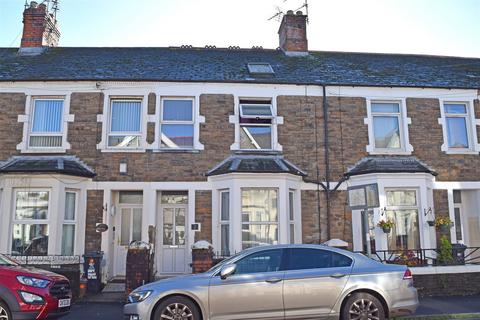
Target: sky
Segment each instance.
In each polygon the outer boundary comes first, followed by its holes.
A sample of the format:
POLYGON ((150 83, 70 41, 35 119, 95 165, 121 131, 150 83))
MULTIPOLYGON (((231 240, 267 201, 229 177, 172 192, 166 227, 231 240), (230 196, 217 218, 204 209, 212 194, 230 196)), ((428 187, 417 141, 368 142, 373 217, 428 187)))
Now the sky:
MULTIPOLYGON (((218 47, 239 46, 243 48, 258 46, 277 48, 279 20, 267 20, 277 12, 277 6, 284 11, 300 7, 305 0, 59 0, 60 8, 58 15, 61 33, 60 46, 73 47, 110 47, 114 46, 129 47, 133 46, 160 47, 187 45, 199 46, 214 45, 218 47)), ((309 50, 363 52, 406 53, 480 57, 480 0, 309 0, 309 15, 308 35, 309 50)), ((18 47, 21 39, 23 6, 26 0, 0 0, 0 47, 18 47)))

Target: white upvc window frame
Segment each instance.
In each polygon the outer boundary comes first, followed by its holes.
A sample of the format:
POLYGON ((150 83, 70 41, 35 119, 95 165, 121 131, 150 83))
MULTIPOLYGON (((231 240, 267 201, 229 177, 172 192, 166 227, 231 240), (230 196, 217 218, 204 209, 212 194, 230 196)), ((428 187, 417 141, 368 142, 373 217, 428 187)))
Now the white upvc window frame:
MULTIPOLYGON (((268 226, 277 225, 277 243, 272 244, 280 244, 281 213, 280 208, 280 204, 281 198, 280 189, 275 187, 240 187, 240 215, 243 216, 243 204, 242 200, 244 191, 259 190, 275 190, 277 198, 276 201, 277 221, 245 222, 241 220, 240 230, 243 231, 243 226, 246 225, 250 226, 255 225, 270 225, 268 226)), ((243 247, 243 238, 241 244, 243 250, 247 249, 243 247)))
POLYGON ((278 125, 284 124, 283 117, 277 115, 277 109, 276 102, 277 96, 270 97, 235 97, 234 115, 229 116, 229 123, 234 124, 235 126, 235 141, 230 147, 231 150, 236 151, 261 152, 282 151, 282 147, 278 142, 278 125), (242 149, 240 141, 242 127, 250 127, 248 126, 270 127, 271 133, 271 149, 242 149), (244 101, 252 101, 251 105, 255 105, 257 101, 262 101, 269 102, 271 112, 271 116, 248 116, 244 117, 242 107, 244 105, 249 105, 244 101), (240 123, 240 117, 245 118, 271 119, 271 124, 244 124, 240 123))
POLYGON ((74 115, 70 113, 70 93, 65 94, 45 95, 26 95, 25 114, 19 115, 18 118, 18 122, 23 123, 23 135, 22 142, 17 145, 17 149, 22 153, 64 153, 72 147, 67 141, 68 129, 68 123, 73 122, 74 120, 74 115), (61 132, 55 133, 48 132, 40 133, 32 133, 35 109, 35 101, 51 101, 53 100, 58 101, 63 101, 62 115, 61 132), (40 147, 30 146, 30 140, 31 136, 58 136, 62 137, 62 142, 60 146, 56 147, 40 147))
POLYGON ((478 144, 476 125, 480 125, 480 121, 475 119, 474 105, 473 101, 469 100, 440 100, 440 108, 441 118, 438 119, 438 123, 442 126, 443 133, 443 137, 444 141, 441 147, 441 151, 445 152, 447 154, 478 154, 480 151, 480 144, 478 144), (448 140, 448 127, 447 118, 450 117, 456 117, 465 118, 466 122, 466 126, 469 146, 468 148, 450 148, 448 140), (445 105, 449 104, 461 104, 466 106, 466 114, 451 114, 445 112, 445 105))
POLYGON ((160 112, 158 124, 158 130, 159 134, 157 138, 159 142, 158 143, 160 150, 195 150, 197 145, 197 141, 199 140, 197 135, 197 131, 195 127, 196 119, 196 113, 195 108, 196 110, 195 98, 191 97, 178 97, 162 96, 160 101, 161 105, 160 108, 160 112), (193 129, 193 142, 191 147, 181 148, 166 147, 162 147, 161 134, 162 136, 162 125, 191 125, 193 129), (192 120, 187 121, 185 120, 163 120, 164 112, 164 101, 176 101, 178 100, 185 101, 191 101, 192 105, 192 120))
POLYGON ((219 220, 218 237, 220 246, 219 249, 220 255, 229 256, 231 252, 230 248, 232 248, 232 239, 231 235, 232 233, 231 229, 232 227, 231 220, 232 222, 231 216, 232 212, 231 207, 231 196, 230 189, 223 189, 218 191, 219 195, 219 217, 218 222, 219 220), (222 219, 222 211, 223 205, 222 201, 223 197, 223 194, 228 194, 229 201, 228 202, 228 207, 229 215, 228 220, 222 219), (222 243, 222 226, 228 226, 228 245, 227 243, 228 250, 223 250, 222 243))
POLYGON ((74 241, 73 246, 73 255, 75 255, 75 252, 77 244, 77 236, 78 230, 77 226, 79 202, 79 192, 76 190, 70 189, 66 189, 64 194, 65 200, 65 206, 66 204, 67 198, 67 194, 69 193, 74 194, 75 198, 74 209, 74 218, 73 220, 69 220, 65 219, 65 211, 62 213, 64 213, 61 219, 62 219, 62 230, 60 234, 60 241, 61 243, 60 250, 63 256, 63 245, 64 247, 63 238, 63 228, 67 225, 73 225, 74 227, 74 233, 73 237, 74 241))
POLYGON ((49 238, 47 250, 47 255, 52 254, 53 245, 51 241, 52 227, 51 219, 52 205, 52 190, 48 188, 14 188, 12 194, 13 194, 11 215, 12 221, 9 227, 11 234, 8 247, 9 252, 11 252, 12 248, 14 234, 13 233, 13 229, 14 225, 47 225, 48 235, 49 238), (48 192, 48 207, 47 212, 46 219, 16 219, 17 199, 17 194, 20 192, 48 192))
POLYGON ((106 147, 111 150, 137 150, 141 149, 144 145, 144 131, 146 131, 144 122, 143 117, 145 106, 145 102, 143 97, 110 97, 109 102, 107 129, 106 143, 106 147), (122 132, 112 131, 112 117, 113 113, 112 110, 114 102, 140 102, 141 109, 140 112, 140 130, 135 132, 122 132), (112 136, 134 136, 138 137, 139 141, 139 145, 136 147, 127 147, 109 146, 109 138, 112 136))
POLYGON ((413 148, 409 141, 409 136, 408 127, 411 123, 411 119, 407 117, 406 100, 405 98, 399 99, 381 99, 367 98, 366 102, 367 104, 367 118, 364 119, 364 123, 368 126, 369 143, 366 147, 366 151, 373 155, 409 155, 413 153, 413 148), (400 139, 400 148, 377 148, 375 144, 374 119, 375 116, 397 117, 398 119, 400 139), (399 105, 399 113, 380 113, 372 111, 372 104, 376 103, 394 103, 399 105))
POLYGON ((295 224, 296 218, 296 205, 295 207, 296 199, 296 191, 292 189, 289 189, 288 194, 288 242, 291 244, 295 244, 296 238, 296 222, 295 224), (293 231, 293 239, 292 236, 292 229, 293 231))
MULTIPOLYGON (((387 187, 384 189, 385 197, 385 208, 387 212, 392 211, 394 212, 398 210, 417 210, 417 217, 418 239, 418 243, 420 248, 413 248, 408 250, 420 249, 422 246, 421 223, 421 210, 420 191, 418 188, 412 187, 387 187), (413 191, 415 194, 415 205, 388 205, 388 198, 387 193, 396 191, 403 192, 408 192, 413 191)), ((388 236, 391 234, 387 234, 387 247, 389 251, 391 249, 388 246, 388 236)), ((385 219, 389 218, 385 215, 385 219)))

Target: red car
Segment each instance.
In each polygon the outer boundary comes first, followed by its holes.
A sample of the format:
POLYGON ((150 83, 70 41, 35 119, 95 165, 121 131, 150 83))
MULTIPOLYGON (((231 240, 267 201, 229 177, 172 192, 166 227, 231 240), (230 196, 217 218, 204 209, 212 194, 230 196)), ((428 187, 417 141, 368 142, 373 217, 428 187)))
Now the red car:
POLYGON ((63 276, 43 270, 21 266, 4 256, 0 254, 0 320, 35 319, 43 319, 62 316, 66 314, 70 311, 70 307, 72 295, 68 279, 63 276))

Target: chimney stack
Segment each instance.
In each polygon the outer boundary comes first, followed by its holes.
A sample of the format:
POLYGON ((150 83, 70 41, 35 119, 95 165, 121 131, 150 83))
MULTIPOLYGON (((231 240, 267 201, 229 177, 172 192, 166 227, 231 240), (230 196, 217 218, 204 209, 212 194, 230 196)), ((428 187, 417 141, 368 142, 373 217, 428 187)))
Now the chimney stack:
POLYGON ((299 56, 308 55, 307 26, 307 15, 303 15, 302 11, 297 11, 296 14, 290 9, 283 17, 278 33, 279 35, 279 44, 280 48, 284 51, 286 55, 299 56))
POLYGON ((39 5, 36 1, 32 1, 26 7, 23 14, 23 21, 24 25, 23 32, 19 54, 26 55, 35 55, 43 53, 49 47, 56 47, 58 44, 60 36, 56 18, 53 14, 48 12, 48 7, 43 3, 39 5))

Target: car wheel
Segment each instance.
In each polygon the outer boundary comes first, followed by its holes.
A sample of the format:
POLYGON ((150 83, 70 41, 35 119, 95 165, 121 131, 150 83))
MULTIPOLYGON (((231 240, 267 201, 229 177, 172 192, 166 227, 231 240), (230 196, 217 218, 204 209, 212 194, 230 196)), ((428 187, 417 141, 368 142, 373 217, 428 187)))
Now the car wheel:
POLYGON ((0 320, 11 320, 11 317, 10 312, 6 304, 0 301, 0 320))
POLYGON ((341 320, 385 320, 385 311, 381 302, 377 298, 370 294, 366 293, 358 292, 360 293, 355 293, 350 296, 344 305, 341 311, 341 320))
POLYGON ((200 312, 197 306, 189 299, 185 297, 179 296, 172 296, 160 303, 155 312, 154 319, 159 320, 163 320, 167 319, 174 320, 200 320, 200 312))

